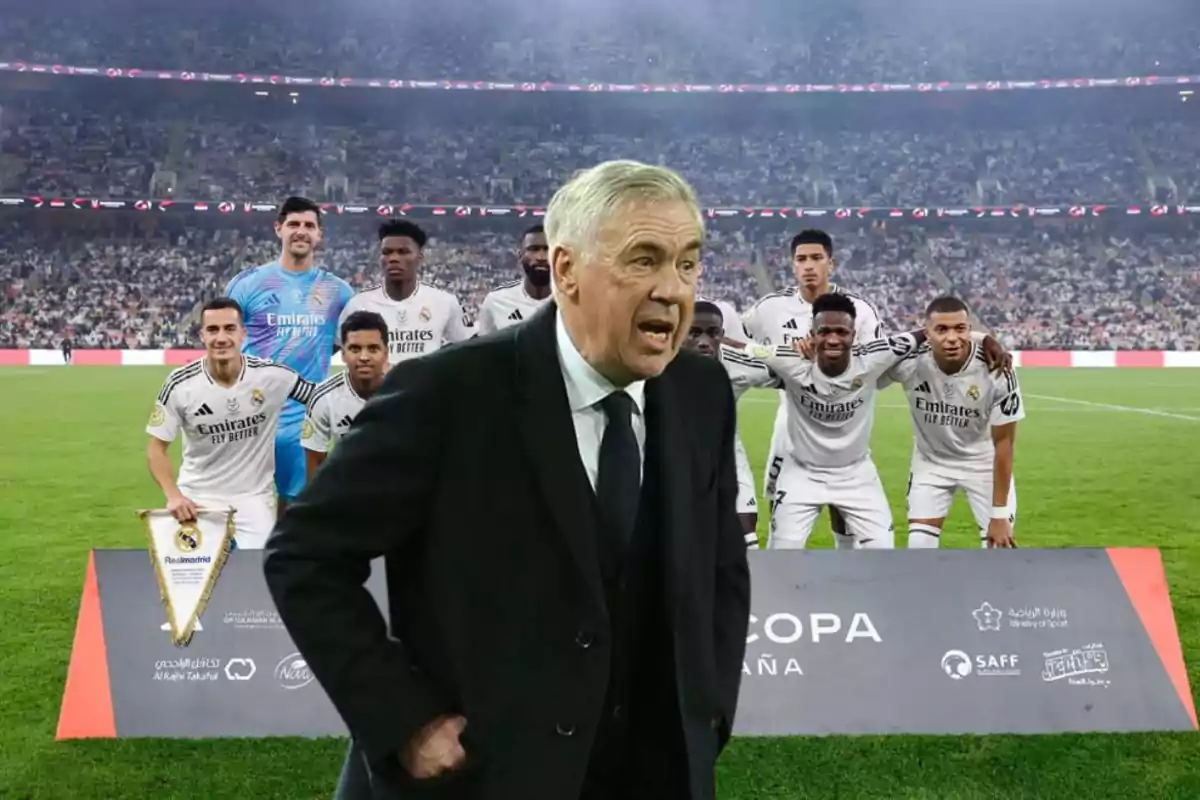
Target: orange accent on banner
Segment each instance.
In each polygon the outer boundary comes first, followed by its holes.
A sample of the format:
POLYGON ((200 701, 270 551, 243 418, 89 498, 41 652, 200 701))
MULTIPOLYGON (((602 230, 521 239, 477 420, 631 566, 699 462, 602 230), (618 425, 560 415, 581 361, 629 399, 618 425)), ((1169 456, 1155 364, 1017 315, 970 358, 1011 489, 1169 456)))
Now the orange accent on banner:
POLYGON ((1115 570, 1191 720, 1193 728, 1197 728, 1197 715, 1187 673, 1159 550, 1148 548, 1108 548, 1107 553, 1115 570))
POLYGON ((116 732, 98 586, 93 553, 89 553, 86 575, 55 740, 81 738, 115 738, 116 732))

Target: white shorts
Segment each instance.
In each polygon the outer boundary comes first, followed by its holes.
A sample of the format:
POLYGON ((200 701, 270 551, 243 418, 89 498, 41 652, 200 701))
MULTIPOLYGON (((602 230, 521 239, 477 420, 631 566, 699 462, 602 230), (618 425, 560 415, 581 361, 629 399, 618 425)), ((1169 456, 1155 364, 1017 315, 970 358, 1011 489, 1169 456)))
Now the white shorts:
POLYGON ((769 450, 767 463, 764 473, 764 497, 770 501, 774 498, 777 481, 785 459, 791 454, 791 440, 789 435, 787 423, 788 415, 788 400, 784 391, 780 391, 776 417, 769 450))
POLYGON ((738 514, 757 514, 757 502, 755 482, 746 451, 739 433, 735 433, 735 463, 738 483, 737 510, 738 514))
POLYGON ((846 521, 848 538, 853 538, 853 549, 894 549, 894 530, 890 507, 875 465, 869 457, 846 467, 816 470, 802 465, 789 457, 784 460, 776 485, 775 495, 772 499, 772 514, 768 549, 803 549, 824 506, 837 507, 846 521))
MULTIPOLYGON (((907 495, 908 519, 942 519, 946 517, 951 507, 956 491, 961 488, 965 493, 973 516, 982 534, 986 533, 991 518, 993 481, 993 474, 990 464, 980 468, 961 467, 955 468, 937 465, 915 451, 912 460, 907 495)), ((1014 480, 1010 485, 1007 508, 1010 521, 1015 523, 1017 500, 1014 480)))
POLYGON ((275 493, 220 498, 210 497, 189 497, 197 507, 216 510, 232 507, 236 510, 233 518, 235 526, 235 548, 243 550, 260 550, 264 548, 268 537, 275 526, 277 515, 277 502, 275 493))

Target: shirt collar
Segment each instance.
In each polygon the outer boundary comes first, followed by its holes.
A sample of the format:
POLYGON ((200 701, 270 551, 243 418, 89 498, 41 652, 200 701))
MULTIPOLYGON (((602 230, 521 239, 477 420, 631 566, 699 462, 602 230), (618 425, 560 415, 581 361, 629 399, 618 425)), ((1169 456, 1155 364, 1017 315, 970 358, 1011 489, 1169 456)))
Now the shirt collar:
MULTIPOLYGON (((566 330, 560 311, 556 311, 556 339, 559 364, 562 371, 570 410, 574 413, 594 406, 610 394, 620 389, 588 364, 579 353, 566 330)), ((638 414, 644 414, 645 392, 645 381, 637 381, 624 387, 624 391, 632 398, 638 414)))

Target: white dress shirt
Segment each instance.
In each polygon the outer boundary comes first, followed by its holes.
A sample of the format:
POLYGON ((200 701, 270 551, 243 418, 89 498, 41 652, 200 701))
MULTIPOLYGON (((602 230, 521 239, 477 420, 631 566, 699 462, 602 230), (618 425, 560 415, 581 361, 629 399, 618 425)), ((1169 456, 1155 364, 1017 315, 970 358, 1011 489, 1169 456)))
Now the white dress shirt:
MULTIPOLYGON (((581 460, 593 489, 597 486, 600 448, 608 417, 599 405, 601 400, 616 391, 622 391, 588 364, 579 353, 565 328, 560 311, 556 312, 556 335, 558 358, 564 381, 581 460)), ((645 381, 636 381, 623 388, 634 402, 634 411, 631 422, 638 445, 641 458, 644 466, 646 429, 645 420, 645 381)))

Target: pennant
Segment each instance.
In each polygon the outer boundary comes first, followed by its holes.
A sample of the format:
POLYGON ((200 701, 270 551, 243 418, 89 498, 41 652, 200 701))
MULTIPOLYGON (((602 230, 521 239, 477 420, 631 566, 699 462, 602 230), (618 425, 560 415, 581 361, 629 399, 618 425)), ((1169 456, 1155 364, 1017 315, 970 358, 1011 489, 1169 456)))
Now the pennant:
POLYGON ((173 643, 178 646, 188 645, 230 550, 235 530, 234 515, 233 508, 226 510, 201 509, 197 511, 197 520, 181 524, 166 510, 139 510, 149 543, 149 551, 167 617, 167 623, 173 643))

